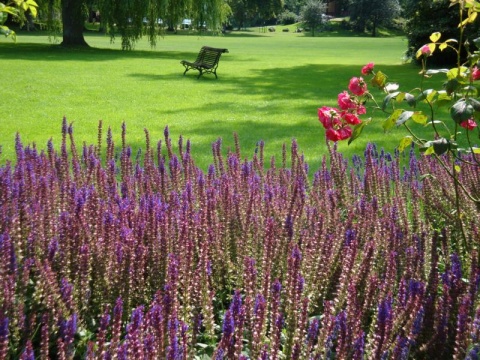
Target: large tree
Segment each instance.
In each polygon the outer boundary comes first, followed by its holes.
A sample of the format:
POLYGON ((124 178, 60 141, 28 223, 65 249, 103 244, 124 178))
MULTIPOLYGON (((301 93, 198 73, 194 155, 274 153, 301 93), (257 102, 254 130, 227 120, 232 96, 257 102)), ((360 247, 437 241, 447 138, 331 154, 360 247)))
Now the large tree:
POLYGON ((319 26, 323 24, 326 7, 326 3, 321 0, 307 0, 305 4, 301 9, 300 15, 301 21, 307 25, 311 30, 313 36, 315 35, 315 31, 319 26))
POLYGON ((401 10, 399 3, 399 0, 352 0, 349 8, 350 12, 350 18, 356 30, 362 32, 370 27, 372 36, 376 36, 378 26, 390 23, 393 19, 399 15, 401 10))
MULTIPOLYGON (((228 14, 228 6, 225 0, 92 0, 60 0, 63 34, 63 40, 62 45, 69 46, 88 46, 83 35, 85 21, 88 17, 87 9, 92 6, 92 1, 95 1, 95 5, 100 11, 102 25, 114 39, 116 34, 120 35, 122 49, 131 49, 137 40, 145 34, 149 36, 150 44, 155 45, 157 36, 161 31, 161 27, 166 24, 173 29, 184 18, 191 18, 193 24, 201 24, 206 23, 211 30, 218 30, 228 14)), ((52 9, 57 0, 48 0, 52 9)))
POLYGON ((233 17, 235 24, 239 29, 245 27, 249 22, 258 21, 262 23, 273 18, 275 18, 284 10, 284 4, 283 0, 230 0, 229 3, 231 7, 233 17))

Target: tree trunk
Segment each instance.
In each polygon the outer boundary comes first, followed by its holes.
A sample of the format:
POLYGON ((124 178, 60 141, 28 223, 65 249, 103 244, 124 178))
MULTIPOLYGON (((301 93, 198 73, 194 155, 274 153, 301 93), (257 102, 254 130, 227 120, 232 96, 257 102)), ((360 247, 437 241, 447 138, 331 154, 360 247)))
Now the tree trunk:
POLYGON ((85 18, 83 10, 83 0, 62 0, 62 12, 63 34, 63 41, 61 45, 66 46, 80 46, 89 47, 85 40, 83 34, 85 18))

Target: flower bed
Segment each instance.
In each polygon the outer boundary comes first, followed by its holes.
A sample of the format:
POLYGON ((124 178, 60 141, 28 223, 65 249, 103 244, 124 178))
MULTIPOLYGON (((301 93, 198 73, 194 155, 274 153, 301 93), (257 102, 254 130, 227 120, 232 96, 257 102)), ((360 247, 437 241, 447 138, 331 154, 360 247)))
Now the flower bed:
MULTIPOLYGON (((351 164, 333 148, 313 176, 294 142, 278 159, 263 159, 263 143, 250 160, 244 158, 236 138, 236 149, 223 153, 220 140, 213 144, 213 163, 206 173, 195 166, 190 143, 180 139, 175 151, 166 128, 165 139, 152 148, 147 131, 145 155, 134 157, 127 143, 124 126, 121 146, 116 148, 109 129, 105 151, 100 130, 98 144, 76 148, 72 129, 64 119, 60 149, 49 143, 45 152, 16 140, 17 161, 0 169, 0 358, 175 359, 315 359, 410 358, 421 359, 476 358, 480 333, 479 285, 480 281, 478 245, 480 222, 475 204, 453 190, 452 179, 432 158, 388 154, 370 144, 362 157, 354 157, 351 164), (450 204, 453 197, 460 196, 468 245, 462 242, 450 204)), ((480 182, 477 168, 464 165, 458 175, 464 186, 473 191, 480 182)))

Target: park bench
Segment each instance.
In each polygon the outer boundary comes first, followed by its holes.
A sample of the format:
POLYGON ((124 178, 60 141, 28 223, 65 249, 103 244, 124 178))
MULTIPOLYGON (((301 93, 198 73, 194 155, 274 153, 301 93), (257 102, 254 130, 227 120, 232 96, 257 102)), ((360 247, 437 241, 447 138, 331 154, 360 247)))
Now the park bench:
POLYGON ((216 70, 222 53, 228 53, 227 49, 209 47, 207 46, 203 46, 200 51, 195 61, 191 62, 184 60, 181 61, 181 64, 185 67, 184 76, 190 69, 195 69, 199 71, 199 75, 196 77, 199 78, 204 74, 209 74, 213 73, 217 79, 216 70))

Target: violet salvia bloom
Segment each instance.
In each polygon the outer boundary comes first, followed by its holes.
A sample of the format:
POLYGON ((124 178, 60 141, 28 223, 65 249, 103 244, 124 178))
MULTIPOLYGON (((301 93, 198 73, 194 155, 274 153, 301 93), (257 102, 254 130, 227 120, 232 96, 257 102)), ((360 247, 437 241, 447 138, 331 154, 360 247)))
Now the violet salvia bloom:
POLYGON ((20 360, 35 360, 35 357, 31 340, 28 340, 24 351, 23 352, 20 358, 20 360))
POLYGON ((424 316, 425 312, 423 306, 422 306, 416 315, 415 318, 412 328, 411 333, 411 338, 414 339, 419 335, 422 329, 424 316))
POLYGON ((235 328, 235 324, 233 315, 231 310, 230 309, 225 312, 222 328, 223 336, 225 338, 229 338, 233 335, 235 328))
POLYGON ((58 251, 59 247, 58 239, 55 236, 50 242, 48 246, 48 259, 51 263, 58 251))
POLYGON ((396 360, 408 360, 409 354, 409 350, 410 346, 409 341, 406 337, 401 336, 397 336, 396 343, 395 347, 393 351, 392 358, 396 360))
POLYGON ((117 359, 120 360, 129 360, 128 351, 128 345, 127 343, 123 343, 118 349, 117 354, 117 359))
POLYGON ((454 253, 450 256, 452 272, 456 279, 460 280, 462 277, 462 268, 461 261, 458 255, 459 254, 454 253))
POLYGON ((144 311, 144 306, 139 306, 132 312, 131 319, 130 323, 128 324, 126 329, 128 333, 132 333, 140 329, 143 323, 144 311))
POLYGON ((473 320, 470 335, 470 337, 473 343, 480 343, 480 306, 478 306, 476 311, 475 316, 473 320))
POLYGON ((264 345, 261 352, 260 356, 260 360, 270 360, 270 355, 268 351, 268 345, 264 345))
POLYGON ((474 345, 470 350, 465 358, 465 360, 479 360, 480 358, 480 345, 474 345))
POLYGON ((318 335, 318 332, 320 323, 317 317, 315 319, 311 321, 308 331, 307 336, 307 340, 309 343, 315 341, 318 335))
POLYGON ((293 237, 294 231, 294 227, 293 220, 291 214, 288 214, 285 221, 285 228, 289 239, 290 241, 293 237))
POLYGON ((345 232, 345 244, 346 246, 350 246, 350 245, 356 238, 356 231, 353 229, 347 229, 345 232))
POLYGON ((183 350, 181 348, 179 344, 178 333, 179 322, 175 315, 168 321, 169 343, 167 350, 167 360, 178 360, 182 359, 183 350))
POLYGON ((360 360, 364 359, 365 343, 365 334, 362 330, 361 333, 359 337, 357 338, 353 344, 352 349, 352 360, 360 360))
POLYGON ((230 309, 235 319, 240 315, 242 308, 242 300, 241 293, 239 290, 235 290, 234 295, 232 299, 232 301, 230 305, 230 309))
POLYGON ((3 359, 7 359, 8 350, 9 334, 9 318, 3 315, 3 314, 1 315, 0 316, 0 358, 3 359))
POLYGON ((214 360, 223 360, 224 358, 224 350, 221 348, 220 348, 216 351, 215 355, 214 360))

